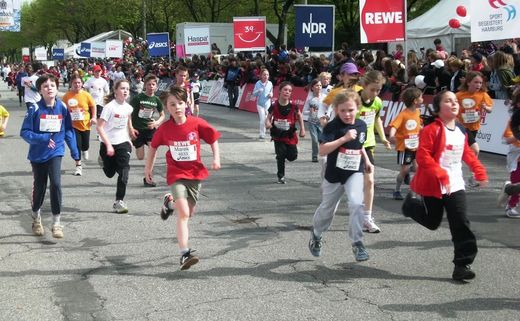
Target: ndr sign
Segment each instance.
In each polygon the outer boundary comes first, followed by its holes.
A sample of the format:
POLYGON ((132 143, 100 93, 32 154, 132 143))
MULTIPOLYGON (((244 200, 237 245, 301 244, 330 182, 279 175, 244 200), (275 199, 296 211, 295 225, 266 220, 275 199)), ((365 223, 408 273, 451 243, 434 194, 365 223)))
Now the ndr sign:
POLYGON ((295 5, 296 24, 295 37, 295 45, 297 48, 310 47, 333 48, 334 42, 335 7, 332 5, 295 5))

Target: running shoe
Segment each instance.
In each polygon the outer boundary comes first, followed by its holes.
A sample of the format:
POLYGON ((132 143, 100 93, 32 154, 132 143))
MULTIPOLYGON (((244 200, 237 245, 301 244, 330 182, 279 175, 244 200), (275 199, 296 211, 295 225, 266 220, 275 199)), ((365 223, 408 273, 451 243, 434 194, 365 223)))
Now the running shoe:
POLYGON ((453 274, 452 275, 452 279, 457 281, 468 280, 475 278, 476 274, 471 269, 470 265, 457 266, 457 264, 454 268, 453 274))
POLYGON ((196 251, 195 250, 189 249, 188 252, 185 253, 181 256, 180 261, 180 268, 181 270, 185 270, 189 269, 192 265, 196 264, 199 262, 199 258, 196 256, 191 254, 196 251))
POLYGON ((369 259, 369 255, 361 241, 359 241, 352 244, 352 250, 356 261, 360 262, 362 261, 366 261, 369 259))
POLYGON ((512 208, 508 207, 505 212, 506 212, 506 216, 510 218, 520 218, 520 213, 515 209, 517 208, 512 208))
POLYGON ((402 200, 404 199, 400 192, 398 191, 394 191, 393 194, 393 199, 396 200, 402 200))
POLYGON ((367 215, 366 216, 363 223, 363 230, 364 232, 373 233, 380 233, 381 230, 380 229, 375 223, 372 217, 367 215))
POLYGON ((80 165, 76 166, 76 168, 74 172, 74 176, 82 176, 82 167, 83 166, 80 165))
POLYGON ((32 231, 34 235, 39 236, 43 236, 44 234, 44 230, 43 226, 41 222, 41 218, 40 216, 37 218, 33 218, 32 227, 32 231))
POLYGON ((317 156, 313 156, 312 158, 312 162, 315 163, 319 162, 318 161, 318 157, 317 156))
POLYGON ((286 184, 285 178, 283 177, 279 178, 278 179, 277 184, 286 184))
POLYGON ((82 151, 82 159, 86 161, 90 160, 89 159, 89 154, 88 150, 86 151, 82 151))
POLYGON ((60 239, 64 237, 63 231, 63 227, 62 226, 58 224, 54 224, 51 229, 53 238, 57 238, 60 239))
POLYGON ((128 209, 126 205, 123 200, 116 200, 113 205, 113 212, 121 214, 128 213, 128 209))
POLYGON ((509 181, 505 181, 503 185, 500 193, 498 197, 497 198, 497 205, 498 207, 502 207, 506 205, 507 201, 508 201, 509 195, 505 193, 505 190, 508 185, 512 183, 509 181))
POLYGON ((174 209, 174 202, 172 194, 168 193, 164 195, 163 205, 161 206, 160 216, 162 220, 167 220, 169 216, 173 215, 174 209))
POLYGON ((157 185, 156 183, 152 181, 153 182, 149 183, 146 180, 146 178, 143 178, 143 183, 144 187, 156 187, 157 185))
POLYGON ((309 249, 311 253, 313 256, 317 257, 321 256, 322 240, 321 236, 320 238, 316 237, 312 231, 311 232, 311 237, 309 241, 309 249))

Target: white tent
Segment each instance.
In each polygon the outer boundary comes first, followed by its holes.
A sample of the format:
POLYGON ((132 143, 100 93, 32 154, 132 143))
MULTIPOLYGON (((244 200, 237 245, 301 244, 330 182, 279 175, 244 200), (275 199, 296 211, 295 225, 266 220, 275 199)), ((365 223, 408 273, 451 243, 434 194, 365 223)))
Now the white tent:
MULTIPOLYGON (((114 39, 123 40, 129 38, 127 37, 132 37, 132 34, 126 31, 122 30, 112 30, 114 31, 110 31, 102 33, 88 39, 81 41, 84 42, 88 43, 97 42, 103 42, 108 39, 114 39)), ((79 44, 72 44, 72 45, 64 49, 65 54, 65 58, 68 59, 74 57, 74 54, 76 47, 79 44)))
POLYGON ((470 43, 470 19, 469 15, 470 11, 470 0, 440 0, 437 4, 424 14, 412 20, 407 23, 407 42, 408 50, 414 49, 418 53, 420 48, 434 48, 433 40, 437 38, 441 40, 443 45, 448 53, 455 51, 459 54, 461 49, 467 47, 470 43), (449 20, 454 18, 458 19, 461 24, 460 28, 454 29, 449 26, 449 20), (466 17, 462 17, 458 16, 456 10, 458 6, 465 6, 467 13, 466 17))

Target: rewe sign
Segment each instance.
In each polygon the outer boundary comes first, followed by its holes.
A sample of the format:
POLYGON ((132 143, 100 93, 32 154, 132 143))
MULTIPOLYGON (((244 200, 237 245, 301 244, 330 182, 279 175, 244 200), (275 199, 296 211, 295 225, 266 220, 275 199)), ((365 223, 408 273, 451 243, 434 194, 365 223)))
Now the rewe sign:
POLYGON ((405 6, 403 0, 359 0, 360 10, 360 23, 361 43, 369 43, 388 42, 403 41, 405 37, 405 6))
POLYGON ((295 37, 295 45, 297 48, 310 47, 333 48, 334 42, 335 7, 330 5, 295 5, 296 24, 295 37))

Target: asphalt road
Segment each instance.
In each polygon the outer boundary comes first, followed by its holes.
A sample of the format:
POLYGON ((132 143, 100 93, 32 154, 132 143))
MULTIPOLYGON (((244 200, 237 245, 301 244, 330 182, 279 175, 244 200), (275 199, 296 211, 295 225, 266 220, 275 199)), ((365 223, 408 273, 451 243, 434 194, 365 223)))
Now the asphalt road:
MULTIPOLYGON (((16 96, 0 83, 0 102, 12 113, 7 135, 0 140, 0 218, 2 229, 0 238, 0 320, 366 320, 520 320, 520 300, 518 296, 520 221, 506 218, 503 210, 495 207, 496 194, 506 176, 505 157, 483 153, 480 157, 488 169, 492 181, 487 189, 468 189, 469 216, 478 239, 479 254, 473 266, 478 278, 468 283, 458 283, 451 280, 453 250, 446 221, 433 233, 399 214, 400 202, 390 199, 397 168, 395 152, 377 148, 375 217, 383 233, 365 236, 365 243, 371 257, 368 262, 355 263, 346 234, 348 215, 343 201, 330 231, 326 233, 322 258, 313 258, 307 247, 312 216, 320 201, 319 165, 310 162, 310 137, 299 142, 299 160, 287 165, 287 185, 277 185, 273 143, 257 141, 257 115, 203 104, 201 114, 221 132, 222 170, 213 173, 204 184, 197 212, 190 222, 191 234, 190 243, 202 260, 187 271, 179 271, 174 219, 162 222, 158 214, 163 194, 168 190, 165 181, 165 149, 161 148, 155 170, 157 188, 142 188, 144 162, 133 157, 126 200, 130 211, 127 215, 110 213, 117 181, 105 177, 94 159, 99 147, 94 130, 92 135, 91 160, 85 164, 83 177, 73 177, 74 163, 67 154, 63 161, 62 170, 64 240, 55 240, 50 235, 50 205, 47 197, 43 208, 45 236, 37 238, 31 234, 30 199, 32 179, 31 167, 26 159, 28 146, 18 135, 26 107, 19 107, 16 96)), ((207 145, 202 149, 206 164, 210 164, 210 149, 207 145)))

